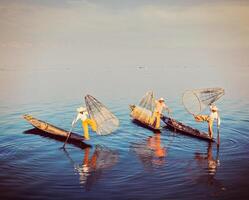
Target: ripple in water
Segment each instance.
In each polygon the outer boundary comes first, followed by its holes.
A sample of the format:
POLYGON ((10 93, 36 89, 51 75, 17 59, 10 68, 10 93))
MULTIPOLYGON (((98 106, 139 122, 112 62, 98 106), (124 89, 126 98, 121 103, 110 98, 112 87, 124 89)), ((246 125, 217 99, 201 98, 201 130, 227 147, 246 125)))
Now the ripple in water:
MULTIPOLYGON (((183 135, 164 129, 161 134, 156 134, 131 122, 129 114, 128 101, 123 99, 109 107, 120 118, 120 127, 114 134, 101 137, 91 132, 91 138, 89 142, 94 147, 81 150, 68 144, 67 152, 58 149, 63 144, 58 141, 36 135, 22 134, 32 127, 22 120, 18 115, 31 112, 37 117, 63 128, 68 129, 76 111, 72 109, 77 107, 77 102, 63 103, 59 105, 55 103, 34 105, 24 105, 7 112, 5 107, 0 117, 1 123, 0 164, 1 194, 3 199, 12 198, 35 199, 69 199, 81 199, 85 198, 92 199, 108 198, 113 199, 129 199, 133 198, 142 199, 195 199, 199 198, 204 199, 216 198, 227 199, 234 194, 230 191, 239 193, 239 188, 235 185, 248 186, 248 184, 243 178, 243 174, 247 174, 248 164, 248 156, 249 128, 248 121, 247 104, 239 103, 233 108, 234 102, 221 105, 222 111, 221 144, 218 149, 215 143, 211 145, 207 142, 183 135)), ((181 108, 175 110, 175 115, 184 121, 186 119, 194 126, 190 119, 185 118, 181 108)), ((79 123, 75 131, 82 135, 82 129, 79 123)))

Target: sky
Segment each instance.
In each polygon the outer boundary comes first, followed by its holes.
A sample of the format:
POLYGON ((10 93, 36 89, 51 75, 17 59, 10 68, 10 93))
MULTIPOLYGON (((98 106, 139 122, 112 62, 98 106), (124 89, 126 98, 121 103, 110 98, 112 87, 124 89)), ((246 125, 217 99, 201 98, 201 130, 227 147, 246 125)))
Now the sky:
POLYGON ((1 66, 13 67, 20 66, 24 67, 67 66, 107 66, 114 65, 122 67, 137 65, 151 65, 155 66, 170 65, 200 65, 226 67, 248 66, 249 40, 249 2, 245 1, 177 1, 151 1, 147 0, 133 1, 109 0, 105 1, 101 0, 82 1, 78 0, 41 0, 7 0, 0 0, 0 54, 1 66))
MULTIPOLYGON (((110 74, 104 74, 109 82, 108 88, 115 83, 110 80, 120 81, 122 77, 118 75, 122 70, 143 67, 150 69, 163 69, 157 73, 163 72, 165 77, 171 80, 170 69, 191 69, 188 73, 188 79, 199 80, 194 85, 201 86, 226 86, 231 91, 243 85, 242 93, 249 95, 246 87, 249 83, 249 27, 249 1, 244 0, 212 0, 208 1, 198 0, 141 0, 137 1, 131 0, 8 0, 0 0, 0 82, 1 96, 8 96, 10 88, 12 93, 21 94, 36 90, 36 88, 54 88, 53 93, 58 93, 58 87, 51 85, 53 81, 72 91, 76 84, 91 88, 90 83, 95 84, 96 80, 106 81, 101 76, 105 69, 110 70, 110 74), (91 72, 86 82, 75 81, 75 77, 82 78, 87 70, 91 72), (41 75, 50 81, 41 80, 30 88, 26 86, 34 83, 34 79, 38 80, 41 75), (39 71, 35 73, 25 74, 21 70, 39 71), (54 73, 40 73, 40 70, 54 70, 54 73), (75 70, 69 78, 67 70, 75 70), (65 81, 67 80, 75 83, 70 86, 65 81)), ((184 74, 179 78, 179 71, 174 71, 176 79, 184 79, 184 74)), ((129 80, 130 71, 126 71, 125 79, 129 80)), ((146 81, 146 72, 141 81, 146 81)), ((152 77, 147 84, 152 84, 152 77)), ((136 77, 132 77, 133 81, 136 82, 136 77)), ((177 84, 187 84, 187 82, 177 84)), ((61 90, 61 95, 65 91, 61 90)))

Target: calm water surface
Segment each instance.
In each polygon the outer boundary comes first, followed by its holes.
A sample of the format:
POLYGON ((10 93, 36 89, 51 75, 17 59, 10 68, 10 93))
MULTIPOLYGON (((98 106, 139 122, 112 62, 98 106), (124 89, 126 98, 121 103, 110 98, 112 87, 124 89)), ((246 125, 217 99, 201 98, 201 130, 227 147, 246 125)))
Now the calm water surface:
MULTIPOLYGON (((82 82, 82 87, 78 82, 70 83, 66 80, 58 80, 54 83, 52 71, 2 72, 1 76, 10 77, 17 74, 23 78, 23 84, 11 90, 9 94, 3 90, 0 112, 0 199, 123 199, 245 199, 249 198, 248 186, 249 168, 249 104, 247 98, 228 94, 232 90, 228 83, 220 84, 222 81, 213 82, 229 91, 218 104, 220 108, 222 117, 221 132, 221 147, 193 138, 175 133, 169 130, 165 129, 158 135, 131 122, 128 107, 129 103, 137 103, 151 84, 157 95, 166 97, 176 119, 203 130, 207 130, 206 124, 196 124, 186 112, 181 104, 181 93, 185 87, 194 87, 193 81, 188 85, 181 84, 173 86, 172 81, 178 82, 169 75, 166 80, 162 74, 157 80, 153 80, 153 73, 158 73, 158 69, 150 72, 143 69, 138 85, 133 84, 138 78, 130 74, 138 74, 137 69, 117 72, 123 74, 108 81, 102 80, 94 83, 93 78, 86 77, 82 82), (81 104, 82 97, 92 89, 93 95, 109 107, 120 119, 120 127, 114 134, 101 137, 91 132, 91 139, 89 143, 93 148, 80 149, 72 145, 67 145, 67 152, 59 149, 63 143, 52 139, 25 133, 33 127, 20 118, 22 114, 29 113, 38 118, 68 130, 76 108, 81 104), (57 87, 58 91, 58 98, 54 98, 57 87), (47 75, 45 81, 41 75, 47 75), (38 78, 39 82, 31 82, 38 78), (83 89, 86 83, 87 91, 83 89), (45 86, 51 84, 50 88, 45 86)), ((82 134, 82 129, 79 123, 74 131, 82 134)), ((111 72, 107 70, 102 73, 110 74, 111 72)), ((67 75, 73 72, 62 72, 67 75)), ((176 70, 176 74, 181 70, 176 70)), ((78 72, 74 72, 77 77, 78 72)))

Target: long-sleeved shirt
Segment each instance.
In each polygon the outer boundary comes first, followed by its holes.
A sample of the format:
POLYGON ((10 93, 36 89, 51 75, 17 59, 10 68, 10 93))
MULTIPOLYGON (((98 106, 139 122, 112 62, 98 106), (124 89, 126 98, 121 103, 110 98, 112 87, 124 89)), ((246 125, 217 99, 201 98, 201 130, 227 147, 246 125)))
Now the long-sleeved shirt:
POLYGON ((155 101, 156 105, 155 110, 155 112, 159 112, 161 114, 163 110, 164 109, 168 109, 168 108, 165 103, 160 103, 159 101, 155 101))
POLYGON ((83 122, 87 119, 89 114, 88 113, 87 111, 86 111, 82 113, 78 113, 77 117, 73 120, 72 125, 76 124, 76 123, 79 119, 83 122))

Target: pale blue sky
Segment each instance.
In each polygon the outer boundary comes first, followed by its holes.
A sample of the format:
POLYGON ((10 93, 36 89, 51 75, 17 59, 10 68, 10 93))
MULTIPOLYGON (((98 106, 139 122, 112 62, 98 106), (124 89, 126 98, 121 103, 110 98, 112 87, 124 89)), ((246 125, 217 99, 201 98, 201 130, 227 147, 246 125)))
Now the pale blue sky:
MULTIPOLYGON (((183 90, 184 86, 188 87, 199 86, 224 86, 233 90, 241 85, 248 85, 249 57, 249 3, 245 1, 182 1, 153 1, 145 0, 141 1, 101 0, 82 1, 78 0, 69 1, 63 0, 11 0, 0 0, 0 72, 1 86, 4 90, 1 95, 9 96, 9 88, 13 88, 13 93, 27 94, 39 88, 53 88, 52 82, 57 80, 57 84, 74 92, 75 85, 81 85, 80 90, 85 86, 91 91, 99 92, 103 86, 91 87, 98 80, 106 81, 106 89, 122 79, 118 73, 127 73, 120 86, 126 89, 126 82, 136 83, 136 76, 132 77, 132 70, 124 72, 121 70, 135 68, 139 66, 144 66, 148 69, 160 69, 158 73, 164 73, 158 83, 169 80, 168 84, 177 79, 167 73, 176 75, 178 80, 183 79, 187 68, 188 79, 193 82, 177 82, 179 91, 183 90), (40 69, 56 70, 52 72, 41 73, 50 81, 34 83, 34 77, 39 81, 40 69), (25 73, 7 73, 8 70, 30 70, 36 71, 29 74, 25 73), (89 74, 88 81, 84 83, 84 75, 87 70, 89 74), (109 71, 109 77, 101 77, 104 70, 109 71), (71 73, 71 77, 67 77, 69 73, 64 70, 76 70, 71 73), (73 84, 67 83, 72 79, 73 84), (72 77, 79 77, 78 81, 72 77), (172 71, 175 67, 176 71, 172 71)), ((140 77, 141 82, 146 82, 144 89, 153 83, 153 77, 148 78, 145 72, 144 77, 140 77)), ((59 94, 58 88, 55 84, 53 94, 59 94)), ((248 95, 247 87, 241 93, 248 95)), ((156 71, 147 72, 155 75, 156 71)), ((61 89, 61 96, 65 90, 61 89)), ((47 94, 45 90, 41 95, 47 94)))
POLYGON ((249 33, 249 4, 244 1, 212 1, 208 3, 204 1, 163 1, 119 1, 115 0, 103 1, 98 0, 84 1, 77 0, 69 1, 64 0, 40 1, 22 0, 24 1, 0 1, 0 25, 1 29, 0 38, 1 65, 11 66, 20 65, 26 66, 63 65, 91 65, 96 66, 113 64, 123 66, 144 64, 155 65, 195 65, 242 66, 248 65, 249 33))

